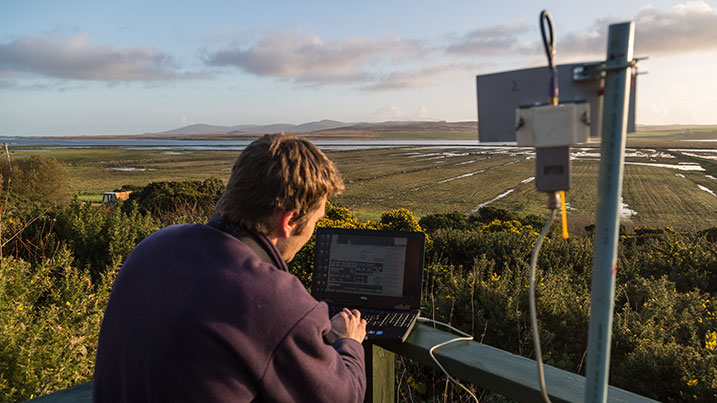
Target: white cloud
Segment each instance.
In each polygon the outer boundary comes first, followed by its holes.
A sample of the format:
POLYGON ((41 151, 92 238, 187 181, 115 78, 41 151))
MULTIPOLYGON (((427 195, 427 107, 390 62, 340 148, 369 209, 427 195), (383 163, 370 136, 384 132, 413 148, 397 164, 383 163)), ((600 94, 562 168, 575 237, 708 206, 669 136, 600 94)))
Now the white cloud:
POLYGON ((46 82, 38 82, 34 81, 28 82, 21 80, 0 80, 0 89, 4 90, 23 91, 52 91, 63 92, 84 89, 87 85, 69 84, 64 80, 57 80, 46 82))
MULTIPOLYGON (((717 49, 717 11, 704 1, 692 1, 678 4, 668 11, 664 11, 648 6, 639 11, 632 19, 636 23, 635 46, 636 55, 673 55, 687 52, 717 49)), ((509 56, 521 54, 527 57, 543 53, 542 44, 537 36, 524 21, 508 25, 499 25, 473 30, 452 41, 445 46, 445 53, 460 56, 509 56), (521 41, 524 35, 529 41, 521 41), (527 33, 532 35, 529 39, 527 33)), ((557 50, 559 61, 578 56, 599 56, 604 57, 606 49, 608 25, 625 20, 612 17, 602 17, 595 20, 582 31, 569 33, 559 33, 557 37, 557 50)))
POLYGON ((420 88, 440 84, 442 76, 450 74, 464 74, 466 71, 473 75, 475 71, 474 65, 467 66, 450 63, 426 67, 421 69, 404 71, 395 71, 377 79, 373 82, 363 87, 365 90, 379 91, 396 90, 420 88))
POLYGON ((708 4, 702 1, 697 1, 675 5, 670 12, 663 12, 650 8, 643 9, 635 16, 636 26, 636 50, 649 54, 673 54, 699 50, 717 49, 717 11, 708 4))
POLYGON ((180 119, 180 124, 184 126, 192 125, 196 123, 194 120, 190 119, 185 115, 180 119))
POLYGON ((445 49, 447 53, 472 56, 481 56, 499 54, 504 54, 508 52, 514 52, 525 47, 517 38, 530 30, 525 21, 521 21, 510 25, 496 25, 471 31, 449 44, 445 49))
MULTIPOLYGON (((662 11, 650 6, 644 8, 634 16, 635 26, 635 49, 636 55, 671 55, 695 51, 713 50, 717 48, 717 11, 704 1, 693 1, 676 5, 669 11, 662 11)), ((558 52, 573 55, 604 55, 607 38, 608 25, 619 21, 611 18, 603 18, 597 20, 582 32, 570 34, 563 39, 558 38, 558 52)))
POLYGON ((95 46, 91 44, 89 36, 85 34, 70 36, 44 35, 19 37, 7 43, 0 44, 0 71, 7 75, 23 76, 32 75, 64 79, 104 81, 112 82, 121 81, 154 81, 199 78, 209 78, 207 73, 184 73, 178 71, 171 57, 155 49, 144 47, 135 47, 121 48, 110 45, 95 46))
POLYGON ((230 66, 258 76, 266 76, 292 80, 298 83, 315 84, 324 84, 370 82, 375 80, 375 75, 370 68, 383 64, 392 64, 419 57, 426 50, 423 42, 397 39, 393 37, 386 37, 376 40, 361 38, 350 38, 336 42, 325 42, 322 38, 309 33, 298 31, 277 30, 268 34, 247 48, 232 47, 211 53, 207 56, 207 63, 214 66, 230 66))
POLYGON ((421 105, 416 110, 411 112, 406 111, 396 106, 391 105, 387 106, 383 106, 377 109, 372 113, 370 115, 368 120, 373 121, 385 122, 386 121, 421 121, 434 120, 429 111, 425 106, 421 105))

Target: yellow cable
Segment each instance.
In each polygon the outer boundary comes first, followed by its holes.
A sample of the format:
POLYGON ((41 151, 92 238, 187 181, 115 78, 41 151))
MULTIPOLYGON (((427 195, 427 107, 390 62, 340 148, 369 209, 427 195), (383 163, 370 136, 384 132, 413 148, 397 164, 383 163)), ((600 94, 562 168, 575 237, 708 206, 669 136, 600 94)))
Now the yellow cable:
POLYGON ((562 216, 562 235, 563 239, 568 239, 569 235, 568 236, 567 221, 566 211, 565 200, 565 193, 564 191, 560 191, 561 208, 562 216))

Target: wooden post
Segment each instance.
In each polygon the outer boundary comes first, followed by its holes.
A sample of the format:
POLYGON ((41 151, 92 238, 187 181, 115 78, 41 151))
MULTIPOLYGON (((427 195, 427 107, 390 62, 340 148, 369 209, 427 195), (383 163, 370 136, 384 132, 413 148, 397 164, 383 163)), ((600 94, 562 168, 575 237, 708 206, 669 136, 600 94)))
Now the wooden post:
POLYGON ((367 381, 367 388, 365 398, 365 402, 370 403, 383 403, 385 402, 390 403, 395 402, 395 383, 395 353, 370 343, 364 344, 367 381))

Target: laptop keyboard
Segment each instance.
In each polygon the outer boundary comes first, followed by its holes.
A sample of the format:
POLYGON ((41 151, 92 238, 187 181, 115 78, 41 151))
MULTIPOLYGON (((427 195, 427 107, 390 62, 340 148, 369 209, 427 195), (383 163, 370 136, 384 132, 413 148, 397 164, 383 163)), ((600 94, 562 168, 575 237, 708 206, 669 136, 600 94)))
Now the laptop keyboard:
MULTIPOLYGON (((391 326, 401 327, 409 325, 411 320, 415 316, 415 312, 398 312, 377 310, 365 308, 360 308, 361 318, 366 320, 368 328, 391 326)), ((329 305, 329 316, 330 318, 342 311, 342 307, 331 305, 329 305)))

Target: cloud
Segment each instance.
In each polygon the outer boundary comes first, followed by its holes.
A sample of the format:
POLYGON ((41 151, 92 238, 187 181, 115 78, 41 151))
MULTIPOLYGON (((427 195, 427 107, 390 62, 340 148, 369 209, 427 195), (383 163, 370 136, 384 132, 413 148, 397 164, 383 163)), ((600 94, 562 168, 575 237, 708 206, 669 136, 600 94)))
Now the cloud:
POLYGON ((450 63, 426 67, 418 70, 398 71, 390 73, 385 76, 378 79, 374 82, 363 87, 364 90, 379 91, 413 89, 436 85, 440 83, 440 77, 450 74, 469 72, 472 74, 475 72, 475 65, 461 65, 450 63))
POLYGON ((27 83, 16 80, 0 80, 0 90, 25 91, 48 91, 50 90, 60 92, 79 90, 85 88, 85 85, 68 85, 66 81, 43 82, 27 83))
POLYGON ((605 57, 608 25, 619 21, 609 18, 601 18, 596 20, 581 32, 575 33, 569 33, 564 36, 557 35, 556 42, 556 50, 558 58, 565 56, 587 56, 598 55, 605 57))
POLYGON ((92 46, 88 35, 84 34, 72 36, 58 36, 46 34, 34 36, 24 36, 7 43, 0 44, 0 73, 13 73, 18 76, 35 75, 53 78, 114 82, 119 81, 155 81, 200 78, 209 78, 208 73, 187 73, 179 72, 171 57, 155 49, 144 47, 135 47, 121 48, 110 45, 92 46))
POLYGON ((184 126, 192 125, 196 123, 194 120, 190 119, 185 115, 184 114, 180 120, 180 124, 184 126))
MULTIPOLYGON (((704 1, 692 1, 676 5, 666 12, 647 5, 632 18, 636 23, 635 46, 636 55, 673 55, 687 52, 717 49, 717 11, 704 1)), ((542 55, 543 48, 537 33, 523 21, 510 25, 498 25, 474 30, 450 41, 444 48, 445 53, 460 56, 483 56, 542 55), (527 32, 532 35, 527 42, 520 40, 527 32)), ((580 32, 557 33, 557 51, 559 59, 581 56, 597 56, 604 57, 606 49, 608 25, 625 20, 612 17, 604 17, 595 20, 580 32)))
POLYGON ((413 112, 408 112, 396 106, 391 105, 380 107, 370 114, 369 119, 371 121, 377 121, 381 122, 390 121, 421 121, 432 120, 428 110, 424 105, 419 106, 417 110, 413 112))
POLYGON ((650 8, 643 9, 635 16, 636 26, 636 49, 642 53, 653 54, 672 54, 698 50, 717 49, 717 11, 708 4, 702 1, 698 1, 675 5, 671 11, 666 13, 650 8))
POLYGON ((469 55, 489 55, 511 53, 524 46, 519 42, 518 37, 523 34, 530 31, 528 26, 525 21, 521 21, 510 25, 496 25, 471 31, 465 34, 448 45, 445 50, 448 54, 469 55))
POLYGON ((318 36, 306 32, 282 30, 271 32, 247 48, 231 47, 208 54, 205 61, 212 66, 234 67, 242 71, 259 76, 265 76, 291 80, 298 83, 315 84, 331 84, 369 82, 376 79, 370 68, 385 64, 394 64, 414 58, 420 58, 422 53, 426 52, 425 44, 421 41, 402 40, 392 37, 386 37, 376 40, 361 38, 350 38, 336 42, 326 42, 318 36))
MULTIPOLYGON (((717 49, 717 11, 703 1, 694 1, 676 5, 670 11, 661 11, 649 6, 638 12, 633 19, 636 25, 635 42, 635 55, 673 55, 687 52, 717 49)), ((568 35, 565 39, 558 38, 558 52, 573 55, 604 55, 606 48, 608 25, 612 23, 619 22, 613 18, 602 18, 591 24, 589 28, 582 32, 568 35)))

